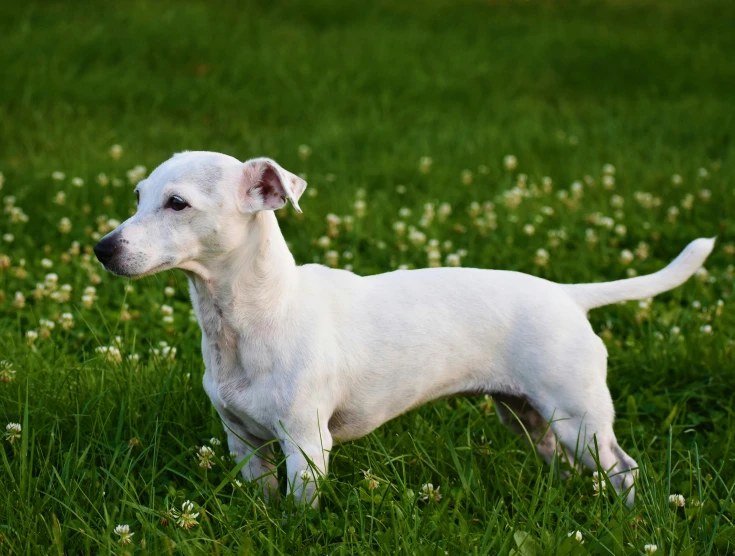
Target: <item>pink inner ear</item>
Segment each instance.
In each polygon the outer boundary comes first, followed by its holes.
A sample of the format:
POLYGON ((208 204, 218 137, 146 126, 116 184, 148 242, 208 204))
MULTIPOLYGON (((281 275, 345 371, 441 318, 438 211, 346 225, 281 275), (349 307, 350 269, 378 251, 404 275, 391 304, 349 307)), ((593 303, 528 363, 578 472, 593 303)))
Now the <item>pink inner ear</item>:
POLYGON ((279 177, 276 171, 271 166, 266 166, 265 170, 262 175, 258 186, 260 190, 263 201, 266 205, 276 200, 285 201, 279 177))
POLYGON ((268 164, 256 164, 254 165, 248 165, 243 171, 243 179, 246 189, 246 197, 249 198, 250 210, 271 209, 281 208, 286 202, 285 196, 278 172, 273 167, 268 164))

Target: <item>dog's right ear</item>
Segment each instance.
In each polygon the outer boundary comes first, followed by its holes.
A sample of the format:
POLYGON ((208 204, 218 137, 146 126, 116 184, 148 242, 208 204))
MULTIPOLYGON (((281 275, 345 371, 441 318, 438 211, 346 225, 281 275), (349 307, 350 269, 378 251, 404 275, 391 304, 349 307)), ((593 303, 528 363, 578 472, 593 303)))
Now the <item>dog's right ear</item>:
POLYGON ((243 165, 241 181, 238 187, 238 201, 239 209, 244 213, 251 213, 263 210, 274 210, 284 207, 288 198, 297 212, 302 212, 298 204, 298 200, 308 184, 303 179, 285 170, 273 160, 266 158, 257 158, 246 161, 243 165))

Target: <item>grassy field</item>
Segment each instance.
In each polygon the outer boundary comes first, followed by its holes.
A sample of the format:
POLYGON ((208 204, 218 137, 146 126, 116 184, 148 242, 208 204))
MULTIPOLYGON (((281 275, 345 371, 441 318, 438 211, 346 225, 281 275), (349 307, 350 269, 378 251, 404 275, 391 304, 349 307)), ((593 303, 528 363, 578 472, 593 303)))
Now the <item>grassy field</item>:
POLYGON ((0 189, 0 554, 519 554, 643 554, 649 544, 666 555, 735 554, 735 322, 731 296, 735 272, 735 65, 734 2, 702 0, 384 2, 253 2, 35 1, 0 4, 0 189), (95 241, 134 211, 133 183, 178 150, 216 150, 241 158, 268 155, 309 180, 300 215, 287 208, 278 214, 297 261, 347 266, 360 274, 447 264, 519 270, 562 282, 604 280, 657 271, 695 237, 719 236, 706 270, 682 287, 647 304, 630 303, 596 310, 590 318, 609 348, 609 382, 617 412, 616 432, 621 446, 641 464, 637 502, 629 512, 611 492, 596 493, 589 472, 560 481, 524 441, 501 426, 488 399, 459 399, 432 403, 384 425, 366 438, 335 448, 319 511, 295 511, 289 501, 265 507, 252 485, 238 483, 222 426, 203 390, 199 330, 191 315, 184 276, 174 271, 133 283, 105 273, 90 254, 95 241), (190 500, 198 525, 180 528, 170 512, 190 500), (212 445, 217 457, 211 470, 199 468, 196 450, 212 445), (423 500, 420 491, 427 482, 440 488, 441 500, 423 500), (117 525, 129 525, 132 543, 121 544, 117 525), (668 502, 671 494, 684 495, 683 509, 668 502))

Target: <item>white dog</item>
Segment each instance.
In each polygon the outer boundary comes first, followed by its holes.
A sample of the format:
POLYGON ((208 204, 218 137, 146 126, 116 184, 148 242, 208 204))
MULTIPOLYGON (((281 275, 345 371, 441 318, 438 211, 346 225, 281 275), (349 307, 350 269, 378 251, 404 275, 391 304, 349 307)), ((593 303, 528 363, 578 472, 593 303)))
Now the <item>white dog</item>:
POLYGON ((518 432, 526 430, 547 462, 557 453, 596 469, 596 457, 617 491, 626 491, 632 503, 636 462, 619 447, 613 429, 614 409, 606 383, 606 348, 585 317, 588 310, 619 301, 645 299, 678 286, 699 269, 714 246, 714 239, 696 239, 666 268, 652 275, 606 283, 566 285, 515 272, 464 268, 444 268, 401 271, 366 277, 313 264, 296 266, 273 213, 290 201, 296 209, 307 183, 266 157, 241 162, 225 154, 186 151, 165 162, 137 186, 138 212, 95 245, 95 254, 111 273, 137 278, 175 267, 184 270, 189 279, 191 299, 202 331, 205 389, 226 427, 230 450, 248 461, 241 471, 246 479, 259 481, 267 496, 278 493, 270 442, 277 439, 286 457, 289 489, 301 502, 316 504, 316 480, 327 472, 328 456, 334 443, 362 437, 392 418, 436 398, 469 393, 491 393, 502 421, 518 432))

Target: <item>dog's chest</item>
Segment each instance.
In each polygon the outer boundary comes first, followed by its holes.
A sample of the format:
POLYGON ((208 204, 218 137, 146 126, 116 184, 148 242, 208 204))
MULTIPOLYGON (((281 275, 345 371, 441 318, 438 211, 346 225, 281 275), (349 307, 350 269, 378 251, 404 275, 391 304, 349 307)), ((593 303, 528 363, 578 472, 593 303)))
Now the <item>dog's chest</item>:
POLYGON ((224 417, 245 428, 247 432, 259 438, 270 438, 273 434, 272 427, 271 404, 267 401, 272 387, 269 375, 262 372, 263 363, 257 354, 261 351, 245 344, 242 337, 228 321, 224 310, 209 295, 195 295, 201 292, 195 291, 192 296, 193 305, 202 330, 202 353, 206 369, 204 380, 204 388, 218 412, 224 417))

